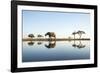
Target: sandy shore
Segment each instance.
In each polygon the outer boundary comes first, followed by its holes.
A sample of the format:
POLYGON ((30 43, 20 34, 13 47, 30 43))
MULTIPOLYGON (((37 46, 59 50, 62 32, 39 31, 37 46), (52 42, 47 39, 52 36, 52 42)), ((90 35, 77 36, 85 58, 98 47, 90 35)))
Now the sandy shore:
POLYGON ((61 38, 52 39, 44 38, 32 38, 34 39, 30 38, 24 38, 21 40, 26 41, 67 41, 80 40, 85 40, 83 41, 88 40, 90 40, 90 38, 86 38, 78 39, 73 39, 61 38))

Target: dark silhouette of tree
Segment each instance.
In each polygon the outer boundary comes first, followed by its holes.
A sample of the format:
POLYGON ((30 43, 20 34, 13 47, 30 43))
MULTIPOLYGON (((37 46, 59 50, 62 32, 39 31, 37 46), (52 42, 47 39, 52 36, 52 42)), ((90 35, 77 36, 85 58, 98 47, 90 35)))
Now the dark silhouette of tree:
POLYGON ((86 34, 85 33, 84 31, 80 31, 80 30, 76 33, 79 35, 79 39, 81 39, 82 34, 86 34))
POLYGON ((39 34, 39 35, 36 36, 38 37, 43 37, 43 36, 39 34))
POLYGON ((32 38, 35 37, 33 34, 29 34, 28 37, 32 38))
POLYGON ((75 39, 75 35, 78 33, 74 32, 71 34, 74 35, 74 39, 75 39))

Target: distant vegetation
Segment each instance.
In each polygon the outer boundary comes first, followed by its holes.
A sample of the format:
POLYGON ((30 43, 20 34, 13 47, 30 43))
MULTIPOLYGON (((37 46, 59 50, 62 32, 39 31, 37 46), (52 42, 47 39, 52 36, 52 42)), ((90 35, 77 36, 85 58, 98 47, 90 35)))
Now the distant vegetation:
POLYGON ((80 31, 74 32, 71 34, 74 35, 74 39, 75 39, 75 35, 78 34, 79 35, 79 39, 81 39, 82 34, 86 34, 84 33, 86 32, 82 31, 78 30, 80 31))
POLYGON ((33 34, 29 34, 28 37, 32 38, 35 37, 33 34))
POLYGON ((29 34, 28 37, 32 38, 30 39, 27 38, 23 40, 28 40, 26 41, 30 40, 41 41, 46 40, 50 40, 48 41, 53 40, 59 40, 57 41, 66 40, 90 40, 90 38, 82 38, 82 35, 85 34, 86 34, 85 31, 78 30, 77 32, 73 31, 75 32, 72 32, 73 37, 74 35, 73 39, 70 35, 67 39, 67 37, 65 38, 56 38, 56 33, 54 32, 49 32, 45 33, 45 35, 38 34, 36 39, 35 37, 37 36, 34 36, 34 34, 29 34), (80 36, 78 37, 80 38, 76 38, 76 35, 80 36), (48 38, 43 37, 45 36, 48 36, 48 38), (34 37, 35 39, 33 39, 34 37))
POLYGON ((39 35, 36 36, 38 37, 43 37, 43 36, 39 34, 39 35))

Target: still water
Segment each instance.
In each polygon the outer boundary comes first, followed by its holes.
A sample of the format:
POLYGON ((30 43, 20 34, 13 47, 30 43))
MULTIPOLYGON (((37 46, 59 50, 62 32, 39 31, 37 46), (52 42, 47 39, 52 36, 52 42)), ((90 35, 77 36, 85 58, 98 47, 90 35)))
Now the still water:
POLYGON ((63 60, 75 60, 86 59, 90 59, 90 41, 23 41, 22 57, 22 62, 32 62, 47 61, 54 61, 58 60, 56 61, 63 60))

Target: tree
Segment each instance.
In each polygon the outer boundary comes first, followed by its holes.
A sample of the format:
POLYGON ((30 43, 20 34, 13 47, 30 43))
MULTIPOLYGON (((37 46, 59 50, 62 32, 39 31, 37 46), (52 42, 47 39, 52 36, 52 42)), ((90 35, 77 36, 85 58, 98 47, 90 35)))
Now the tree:
POLYGON ((35 37, 33 34, 29 34, 28 37, 32 38, 35 37))
POLYGON ((38 37, 43 37, 43 36, 39 34, 39 35, 36 36, 38 37))
POLYGON ((74 39, 75 39, 75 35, 78 33, 74 32, 71 34, 74 35, 74 39))
POLYGON ((80 31, 80 30, 76 33, 79 35, 79 39, 81 39, 82 34, 86 34, 85 33, 84 31, 80 31))

